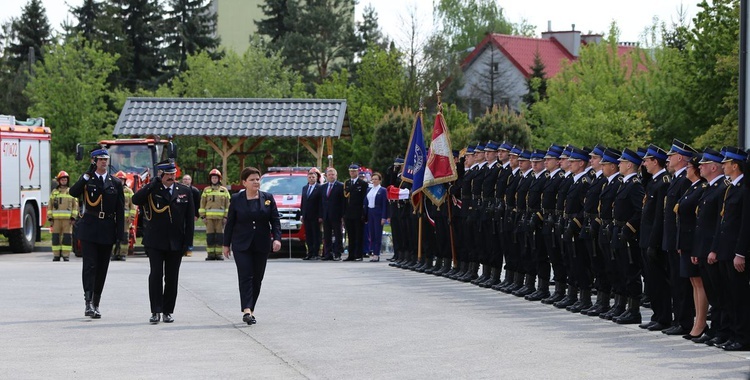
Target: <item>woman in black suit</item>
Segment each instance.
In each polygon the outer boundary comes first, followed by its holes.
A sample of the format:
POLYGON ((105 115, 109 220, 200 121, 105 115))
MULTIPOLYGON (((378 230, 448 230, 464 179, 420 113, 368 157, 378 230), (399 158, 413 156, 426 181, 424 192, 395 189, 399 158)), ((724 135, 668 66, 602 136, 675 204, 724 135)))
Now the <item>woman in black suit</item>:
POLYGON ((235 251, 235 262, 237 269, 243 321, 250 325, 255 324, 256 320, 253 314, 261 286, 269 253, 271 249, 275 252, 281 248, 281 231, 279 213, 273 195, 269 193, 260 191, 260 171, 252 167, 247 167, 241 171, 242 184, 246 189, 235 194, 231 197, 227 220, 224 230, 223 254, 227 258, 231 257, 231 252, 235 251))
POLYGON ((700 337, 706 329, 707 323, 708 300, 698 266, 698 258, 694 256, 694 239, 696 224, 696 210, 703 191, 707 187, 706 182, 700 175, 698 157, 692 157, 686 170, 687 177, 692 184, 679 200, 676 208, 678 236, 677 246, 680 257, 680 276, 689 278, 693 288, 693 297, 696 315, 691 332, 683 336, 686 340, 700 337))

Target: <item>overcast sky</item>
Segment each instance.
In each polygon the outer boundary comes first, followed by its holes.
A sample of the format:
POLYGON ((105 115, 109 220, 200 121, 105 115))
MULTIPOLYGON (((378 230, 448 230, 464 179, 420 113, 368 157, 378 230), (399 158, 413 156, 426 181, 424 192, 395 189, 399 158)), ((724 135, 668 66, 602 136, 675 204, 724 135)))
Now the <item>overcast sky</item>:
MULTIPOLYGON (((644 29, 652 24, 654 16, 668 23, 677 19, 678 10, 682 6, 688 15, 688 19, 692 19, 697 11, 698 0, 636 0, 622 1, 600 0, 498 0, 508 19, 514 23, 524 19, 536 28, 537 35, 547 30, 547 23, 551 20, 552 30, 570 30, 571 24, 575 24, 575 29, 584 32, 604 33, 608 31, 610 23, 615 19, 621 31, 620 41, 637 42, 644 29)), ((385 33, 398 42, 405 41, 404 25, 408 25, 410 10, 417 15, 423 28, 421 32, 422 36, 428 35, 432 30, 431 8, 433 0, 359 0, 356 11, 359 19, 362 9, 368 4, 372 4, 378 13, 380 24, 385 33)), ((52 25, 57 28, 68 16, 68 5, 80 5, 83 0, 42 0, 52 25)), ((20 16, 22 8, 29 0, 2 0, 3 11, 0 17, 3 21, 10 17, 20 16)))

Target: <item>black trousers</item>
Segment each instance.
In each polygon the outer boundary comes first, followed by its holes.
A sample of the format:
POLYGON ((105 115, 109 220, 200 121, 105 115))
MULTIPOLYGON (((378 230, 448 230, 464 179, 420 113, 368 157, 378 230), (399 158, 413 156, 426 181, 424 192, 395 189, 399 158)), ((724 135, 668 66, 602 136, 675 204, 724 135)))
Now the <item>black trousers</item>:
POLYGON ((321 238, 320 222, 316 219, 310 220, 304 218, 305 238, 305 242, 307 249, 307 257, 317 257, 319 253, 321 238))
POLYGON ((81 241, 82 254, 83 258, 82 277, 82 281, 86 299, 92 296, 95 301, 94 306, 98 306, 98 300, 102 293, 103 289, 105 283, 113 245, 111 244, 101 244, 85 241, 81 241))
POLYGON ((340 256, 343 250, 342 247, 342 239, 341 220, 323 219, 324 237, 324 256, 331 258, 340 256))
POLYGON ((719 336, 726 339, 730 337, 731 333, 727 311, 727 302, 730 296, 725 293, 727 289, 722 289, 722 285, 720 263, 708 264, 706 258, 699 258, 699 269, 708 300, 711 306, 711 325, 710 332, 711 336, 719 336))
POLYGON ((642 249, 642 253, 644 269, 643 271, 644 279, 648 286, 645 290, 651 302, 651 307, 653 311, 651 321, 660 323, 668 326, 672 323, 671 293, 669 283, 669 273, 667 253, 661 250, 658 251, 655 257, 648 257, 646 249, 642 249))
POLYGON ((732 260, 721 261, 713 265, 719 265, 723 287, 721 291, 728 294, 728 301, 725 310, 729 324, 730 334, 730 339, 741 344, 746 345, 750 344, 750 306, 747 301, 750 300, 750 285, 748 285, 749 276, 746 268, 746 272, 738 272, 734 267, 732 260))
POLYGON ((344 221, 347 235, 348 251, 349 256, 355 258, 362 258, 363 254, 362 249, 363 249, 364 229, 364 224, 361 218, 357 217, 358 218, 345 218, 344 221))
POLYGON ((264 250, 260 247, 252 248, 246 251, 235 251, 234 253, 237 270, 241 305, 241 310, 248 308, 253 312, 255 309, 256 303, 259 296, 262 282, 264 275, 270 249, 266 246, 264 250))
POLYGON ((149 294, 151 313, 159 313, 172 314, 174 311, 178 289, 178 284, 179 270, 181 263, 183 252, 162 250, 146 247, 150 265, 149 284, 149 294))
POLYGON ((640 251, 636 242, 632 241, 621 241, 618 245, 616 256, 619 276, 623 282, 623 296, 634 298, 638 298, 643 294, 642 271, 642 263, 640 251))

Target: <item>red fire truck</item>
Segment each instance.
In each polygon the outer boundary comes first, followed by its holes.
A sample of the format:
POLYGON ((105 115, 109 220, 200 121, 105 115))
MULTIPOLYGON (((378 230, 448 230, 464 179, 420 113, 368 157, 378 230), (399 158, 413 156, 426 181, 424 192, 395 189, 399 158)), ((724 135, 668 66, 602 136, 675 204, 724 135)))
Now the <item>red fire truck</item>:
POLYGON ((0 171, 0 232, 8 238, 11 250, 16 253, 31 252, 34 248, 35 242, 40 241, 42 224, 46 221, 51 184, 50 163, 50 150, 51 130, 44 125, 44 119, 40 118, 18 121, 12 116, 0 115, 0 144, 2 151, 0 171))

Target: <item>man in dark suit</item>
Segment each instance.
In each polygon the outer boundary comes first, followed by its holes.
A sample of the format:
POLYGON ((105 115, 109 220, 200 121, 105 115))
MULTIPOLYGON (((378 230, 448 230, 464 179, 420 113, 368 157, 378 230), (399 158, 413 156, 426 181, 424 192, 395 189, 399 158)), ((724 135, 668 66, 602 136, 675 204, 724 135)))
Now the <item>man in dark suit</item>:
MULTIPOLYGON (((189 175, 184 175, 182 178, 182 184, 190 188, 193 196, 194 207, 195 211, 195 221, 200 217, 199 208, 200 208, 201 196, 202 194, 200 190, 194 186, 192 186, 192 177, 189 175)), ((191 257, 193 248, 194 247, 190 246, 185 254, 186 257, 191 257)))
POLYGON ((175 181, 176 168, 174 163, 169 160, 157 164, 157 174, 152 182, 133 195, 133 203, 142 207, 145 222, 143 242, 150 262, 149 289, 150 306, 152 315, 149 322, 158 323, 163 312, 163 322, 172 323, 177 293, 179 269, 183 255, 193 243, 195 213, 193 195, 191 189, 175 181))
POLYGON ((323 260, 339 260, 342 252, 342 224, 345 206, 344 187, 342 183, 337 181, 337 171, 333 168, 327 168, 326 175, 327 182, 318 189, 323 191, 321 198, 321 216, 320 220, 323 224, 324 236, 323 260))
POLYGON ((724 174, 730 181, 725 193, 718 226, 717 235, 712 244, 712 250, 708 257, 709 262, 714 261, 714 266, 718 266, 721 274, 720 278, 721 294, 726 302, 724 302, 730 332, 728 342, 715 345, 727 351, 750 351, 750 306, 747 301, 750 297, 750 287, 748 283, 748 276, 744 266, 744 257, 746 253, 739 242, 741 233, 748 233, 741 230, 742 224, 743 204, 748 201, 744 199, 743 178, 744 163, 748 157, 742 149, 735 147, 724 147, 722 151, 724 158, 722 162, 724 174))
POLYGON ((611 246, 616 256, 618 275, 622 282, 623 295, 627 297, 626 310, 618 316, 614 316, 611 320, 619 324, 640 324, 642 319, 640 311, 640 300, 642 293, 642 262, 638 242, 638 234, 641 222, 643 202, 645 191, 637 174, 642 160, 637 153, 629 149, 624 149, 619 160, 619 170, 622 177, 622 182, 618 189, 613 205, 614 228, 611 246))
POLYGON ((714 240, 718 238, 716 235, 717 225, 720 221, 720 214, 726 189, 731 183, 724 177, 722 167, 723 156, 718 152, 707 147, 703 152, 700 164, 700 175, 707 180, 707 186, 698 202, 696 210, 696 224, 693 256, 697 258, 700 273, 711 309, 711 327, 708 332, 693 342, 711 345, 717 345, 725 343, 730 336, 729 324, 726 313, 726 296, 721 288, 721 272, 715 258, 709 258, 714 240))
POLYGON ((664 330, 670 327, 672 319, 669 281, 668 258, 662 246, 665 198, 672 178, 666 169, 667 152, 653 144, 648 147, 642 163, 653 179, 645 187, 645 197, 643 203, 639 244, 642 251, 643 269, 644 280, 647 284, 645 291, 650 300, 653 313, 650 320, 639 325, 640 328, 656 331, 664 330))
POLYGON ((675 207, 680 199, 692 185, 691 180, 687 178, 687 169, 689 161, 697 152, 690 146, 674 138, 670 151, 667 153, 668 157, 667 166, 673 177, 668 187, 664 203, 664 214, 662 248, 666 253, 668 259, 670 292, 673 318, 671 327, 662 332, 668 335, 683 335, 691 331, 695 314, 692 292, 692 288, 689 278, 680 276, 680 256, 678 252, 678 237, 677 218, 675 207))
POLYGON ((344 214, 344 221, 347 235, 348 251, 348 256, 346 261, 362 260, 363 256, 364 232, 364 222, 365 222, 363 210, 364 199, 368 190, 368 186, 367 182, 358 177, 360 167, 356 164, 351 164, 348 170, 350 177, 344 184, 345 209, 344 214))
POLYGON ((120 244, 124 227, 124 195, 122 182, 107 172, 109 157, 107 149, 97 149, 91 152, 92 163, 88 169, 69 190, 69 194, 74 197, 83 196, 83 213, 76 226, 78 240, 80 238, 83 258, 83 270, 82 277, 86 307, 84 315, 97 319, 102 317, 98 307, 105 282, 113 245, 120 244))
POLYGON ((320 223, 319 220, 321 216, 321 195, 319 182, 320 174, 317 168, 312 168, 307 175, 308 184, 304 186, 302 190, 301 211, 301 217, 305 230, 305 236, 307 251, 307 255, 303 260, 318 259, 321 237, 320 223))

